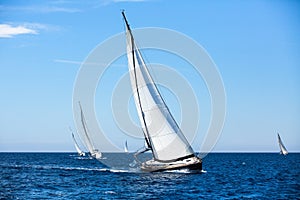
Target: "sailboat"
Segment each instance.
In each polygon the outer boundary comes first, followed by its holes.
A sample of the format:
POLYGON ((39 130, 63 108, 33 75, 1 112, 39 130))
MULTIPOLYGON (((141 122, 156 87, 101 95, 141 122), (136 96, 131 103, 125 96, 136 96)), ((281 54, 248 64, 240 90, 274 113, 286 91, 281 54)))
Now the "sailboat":
POLYGON ((87 126, 86 122, 82 108, 80 101, 79 104, 81 115, 81 122, 83 127, 84 133, 84 141, 88 150, 89 150, 90 154, 93 158, 100 159, 102 157, 102 153, 97 149, 94 148, 93 144, 88 132, 89 132, 87 126))
POLYGON ((76 149, 76 151, 77 151, 79 156, 85 156, 85 152, 80 149, 78 144, 76 140, 73 132, 71 128, 69 127, 70 132, 71 132, 74 144, 74 145, 76 149))
POLYGON ((128 153, 129 151, 128 150, 128 146, 127 141, 126 139, 124 146, 124 152, 128 153))
POLYGON ((135 155, 136 159, 138 155, 147 151, 151 151, 153 158, 150 160, 141 163, 141 170, 151 172, 184 169, 202 171, 202 162, 201 158, 197 157, 195 153, 187 140, 170 112, 150 74, 141 53, 136 45, 135 40, 123 10, 122 15, 126 25, 126 36, 128 67, 129 68, 131 84, 134 95, 135 104, 142 128, 146 144, 145 148, 141 151, 138 151, 135 155))
POLYGON ((288 153, 288 152, 282 141, 280 136, 279 133, 277 133, 279 146, 280 148, 280 154, 287 155, 288 153))

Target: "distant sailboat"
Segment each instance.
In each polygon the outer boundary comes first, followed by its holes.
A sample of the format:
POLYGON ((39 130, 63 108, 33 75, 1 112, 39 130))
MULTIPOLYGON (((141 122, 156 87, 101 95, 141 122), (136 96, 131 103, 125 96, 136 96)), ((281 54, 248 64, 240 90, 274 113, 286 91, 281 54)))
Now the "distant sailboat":
POLYGON ((89 150, 90 154, 93 158, 100 159, 102 157, 102 153, 97 149, 94 148, 92 141, 90 138, 89 133, 84 115, 81 104, 80 105, 80 101, 79 104, 81 115, 81 122, 83 127, 84 133, 84 141, 88 150, 89 150))
POLYGON ((158 171, 181 169, 202 170, 202 160, 196 156, 192 148, 185 137, 171 114, 150 74, 139 50, 136 45, 133 35, 123 10, 122 14, 126 25, 127 54, 128 64, 132 89, 134 93, 134 98, 138 114, 142 127, 146 144, 144 149, 136 153, 135 157, 140 154, 150 150, 152 151, 153 159, 144 162, 140 165, 142 170, 151 172, 158 171))
POLYGON ((126 139, 124 146, 124 150, 127 154, 128 152, 128 146, 127 141, 126 139))
POLYGON ((280 136, 279 133, 277 133, 279 146, 280 148, 280 154, 287 155, 288 153, 288 152, 282 141, 280 136))
POLYGON ((80 149, 78 144, 76 140, 73 132, 71 128, 69 127, 70 132, 71 132, 74 144, 74 145, 76 149, 76 151, 77 151, 79 156, 85 156, 85 153, 80 149))

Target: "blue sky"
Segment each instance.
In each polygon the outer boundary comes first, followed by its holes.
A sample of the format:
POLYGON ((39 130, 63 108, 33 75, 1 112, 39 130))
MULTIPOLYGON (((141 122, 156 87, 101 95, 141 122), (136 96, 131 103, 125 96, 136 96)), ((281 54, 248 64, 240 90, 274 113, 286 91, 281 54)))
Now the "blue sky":
MULTIPOLYGON (((1 96, 0 101, 1 109, 0 122, 0 151, 75 151, 68 128, 69 124, 74 127, 72 108, 72 96, 74 83, 81 63, 96 46, 111 36, 124 31, 124 26, 120 10, 125 9, 132 28, 153 27, 161 27, 176 30, 189 36, 204 47, 217 65, 225 86, 227 99, 227 114, 222 134, 214 150, 219 151, 278 151, 275 133, 280 132, 287 149, 291 151, 300 151, 300 57, 300 3, 296 1, 193 1, 182 1, 140 0, 67 1, 62 0, 52 1, 0 1, 0 86, 1 96)), ((166 89, 165 94, 175 113, 175 118, 180 118, 180 114, 176 114, 176 102, 166 89)), ((101 109, 101 105, 96 105, 98 112, 110 116, 109 109, 101 109)), ((150 51, 146 60, 157 61, 150 51)), ((202 90, 195 84, 191 83, 194 90, 202 90)), ((124 139, 115 138, 116 142, 122 143, 124 139)), ((125 67, 117 75, 126 73, 125 67)), ((131 143, 133 149, 138 146, 131 143)), ((115 74, 108 78, 115 79, 115 74)), ((116 129, 114 134, 119 134, 116 129)), ((175 69, 181 72, 175 65, 175 69)))

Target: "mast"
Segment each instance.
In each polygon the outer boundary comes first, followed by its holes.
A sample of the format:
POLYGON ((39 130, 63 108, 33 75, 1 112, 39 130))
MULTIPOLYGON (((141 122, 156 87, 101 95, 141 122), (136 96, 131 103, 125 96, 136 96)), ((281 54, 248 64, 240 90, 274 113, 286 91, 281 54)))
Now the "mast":
POLYGON ((152 149, 151 143, 149 139, 149 134, 147 126, 145 119, 145 116, 142 108, 140 95, 139 90, 136 73, 135 58, 134 60, 135 54, 135 50, 134 39, 128 22, 125 15, 124 11, 123 9, 122 13, 126 26, 126 30, 127 28, 129 35, 130 33, 131 42, 131 46, 132 60, 134 69, 134 73, 136 89, 137 94, 138 98, 139 106, 142 116, 145 129, 146 133, 145 133, 143 129, 143 131, 148 148, 152 149))

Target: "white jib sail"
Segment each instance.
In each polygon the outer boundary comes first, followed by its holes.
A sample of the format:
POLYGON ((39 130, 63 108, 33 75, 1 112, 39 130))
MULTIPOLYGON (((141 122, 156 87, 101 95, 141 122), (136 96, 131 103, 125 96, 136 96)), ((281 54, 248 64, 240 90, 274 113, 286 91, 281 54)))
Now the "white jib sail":
POLYGON ((73 140, 74 141, 74 145, 76 149, 76 151, 77 151, 79 155, 83 155, 84 153, 79 147, 74 135, 73 131, 71 131, 73 140))
POLYGON ((124 146, 124 150, 127 154, 128 152, 128 148, 127 141, 126 139, 124 146))
POLYGON ((193 155, 194 153, 191 147, 165 104, 146 66, 140 52, 135 45, 131 31, 128 26, 126 31, 127 45, 127 54, 132 90, 133 88, 135 102, 138 114, 146 139, 152 149, 153 155, 156 160, 165 161, 170 161, 193 155))
POLYGON ((288 152, 282 141, 280 136, 278 132, 278 141, 280 149, 280 153, 284 155, 287 155, 288 153, 288 152))
POLYGON ((84 142, 87 148, 91 154, 92 156, 95 152, 95 150, 93 146, 92 142, 88 133, 88 131, 84 115, 80 102, 79 103, 81 115, 81 122, 83 127, 84 135, 83 133, 84 142))

